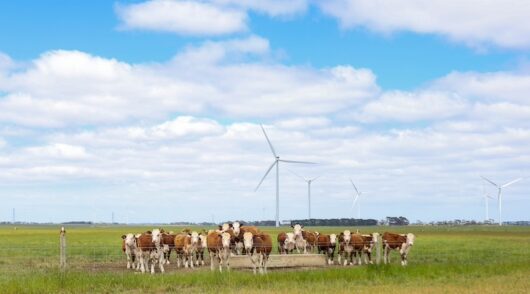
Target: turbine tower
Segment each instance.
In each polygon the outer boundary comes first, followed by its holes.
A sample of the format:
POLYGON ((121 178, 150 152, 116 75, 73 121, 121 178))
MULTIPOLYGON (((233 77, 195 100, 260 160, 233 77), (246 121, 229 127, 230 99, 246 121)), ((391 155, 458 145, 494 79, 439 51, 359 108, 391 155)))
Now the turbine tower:
POLYGON ((354 195, 353 208, 354 208, 356 203, 358 203, 358 219, 362 218, 361 217, 361 209, 359 199, 363 194, 364 193, 359 191, 352 180, 350 179, 351 184, 352 184, 354 189, 356 193, 356 195, 354 195))
POLYGON ((279 166, 280 162, 289 163, 311 164, 315 164, 312 162, 296 161, 279 159, 281 158, 277 154, 262 125, 260 125, 264 135, 266 139, 271 150, 272 154, 274 158, 274 161, 268 169, 263 177, 255 189, 256 192, 264 180, 272 169, 272 168, 276 166, 276 213, 275 217, 276 227, 279 227, 280 224, 279 219, 279 166))
POLYGON ((497 194, 499 219, 499 226, 502 226, 502 189, 507 187, 521 180, 522 180, 522 178, 518 178, 502 185, 499 185, 488 179, 482 176, 481 177, 482 179, 488 182, 497 188, 498 192, 497 194))
POLYGON ((307 179, 297 174, 290 170, 288 170, 296 176, 307 182, 308 186, 308 219, 311 219, 311 186, 312 182, 313 182, 321 176, 318 176, 311 179, 307 179))

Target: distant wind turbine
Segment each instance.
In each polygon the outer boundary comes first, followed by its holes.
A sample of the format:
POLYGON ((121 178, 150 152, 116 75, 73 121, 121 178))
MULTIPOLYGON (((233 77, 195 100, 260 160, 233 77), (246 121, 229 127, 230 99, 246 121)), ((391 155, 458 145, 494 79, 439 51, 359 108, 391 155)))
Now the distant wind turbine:
POLYGON ((255 189, 257 191, 262 183, 274 166, 276 166, 276 216, 275 214, 276 227, 279 227, 280 224, 279 219, 279 162, 291 163, 310 164, 315 164, 312 162, 298 161, 286 160, 280 159, 280 156, 276 152, 264 129, 262 125, 260 125, 264 135, 267 141, 272 153, 274 158, 274 162, 272 164, 268 169, 263 177, 255 189))
POLYGON ((484 198, 485 202, 485 221, 489 221, 490 220, 489 213, 489 199, 495 199, 487 193, 486 193, 484 185, 482 185, 482 197, 484 198))
POLYGON ((353 207, 355 207, 356 202, 358 205, 358 214, 357 218, 360 219, 361 217, 361 208, 360 204, 359 199, 363 194, 364 193, 359 191, 353 181, 350 179, 351 184, 352 184, 355 191, 356 195, 354 195, 353 207))
POLYGON ((482 179, 488 182, 494 186, 498 189, 498 195, 497 193, 499 220, 499 226, 502 226, 502 189, 507 187, 521 180, 522 180, 522 178, 518 178, 502 185, 499 185, 488 179, 482 176, 481 177, 482 179))
POLYGON ((289 170, 291 173, 305 181, 308 185, 308 219, 311 219, 311 186, 312 182, 313 182, 321 176, 318 176, 311 179, 307 179, 297 174, 290 170, 289 170))

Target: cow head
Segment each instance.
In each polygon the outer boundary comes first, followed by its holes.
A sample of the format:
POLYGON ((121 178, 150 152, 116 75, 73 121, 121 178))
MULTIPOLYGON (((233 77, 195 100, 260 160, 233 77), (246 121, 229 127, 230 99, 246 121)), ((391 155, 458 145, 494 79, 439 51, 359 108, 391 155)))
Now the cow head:
POLYGON ((205 234, 199 234, 199 239, 201 246, 201 247, 206 248, 207 246, 207 235, 205 234))
POLYGON ((197 232, 193 231, 191 234, 191 244, 193 245, 197 245, 199 241, 199 236, 197 232))
POLYGON ((337 239, 337 235, 335 234, 330 234, 329 237, 330 237, 330 241, 331 245, 335 246, 337 239))
POLYGON ((351 232, 349 230, 345 230, 343 233, 343 238, 345 243, 349 243, 351 240, 351 232))
POLYGON ((158 229, 154 229, 152 232, 152 241, 155 245, 156 243, 157 249, 160 244, 161 240, 161 235, 162 237, 161 231, 158 229))
POLYGON ((233 231, 236 236, 239 236, 240 232, 240 226, 241 226, 239 222, 237 221, 236 221, 232 223, 232 227, 233 231))
POLYGON ((126 237, 126 235, 123 235, 121 237, 124 241, 126 237))
POLYGON ((225 232, 221 234, 222 242, 223 249, 224 248, 228 248, 230 247, 231 239, 231 235, 229 233, 225 232))
POLYGON ((251 250, 253 246, 253 234, 250 232, 245 232, 243 235, 243 241, 244 247, 247 252, 251 252, 251 250))
POLYGON ((220 228, 221 231, 224 232, 228 230, 229 228, 230 230, 230 224, 226 223, 223 223, 223 224, 220 228))
POLYGON ((131 233, 124 235, 125 236, 124 240, 126 245, 127 246, 131 248, 137 247, 136 246, 136 240, 135 236, 131 233))
POLYGON ((299 224, 295 224, 293 227, 293 230, 295 237, 302 236, 302 234, 303 226, 299 224))
POLYGON ((415 239, 415 235, 411 233, 409 233, 405 236, 407 237, 407 241, 406 241, 408 246, 413 246, 414 244, 415 239))

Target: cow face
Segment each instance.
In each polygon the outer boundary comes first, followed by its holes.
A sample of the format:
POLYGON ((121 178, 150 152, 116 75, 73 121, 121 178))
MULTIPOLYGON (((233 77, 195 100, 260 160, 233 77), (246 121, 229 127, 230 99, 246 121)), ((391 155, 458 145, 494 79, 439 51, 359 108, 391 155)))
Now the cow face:
POLYGON ((225 232, 221 234, 222 240, 222 244, 223 248, 228 248, 230 247, 231 235, 228 233, 225 232))
POLYGON ((349 230, 345 230, 343 233, 343 238, 345 243, 349 243, 351 239, 351 232, 349 230))
POLYGON ((331 245, 335 246, 337 239, 337 235, 335 234, 331 234, 330 237, 330 241, 331 245))
POLYGON ((161 233, 159 229, 154 229, 152 232, 152 242, 158 245, 160 244, 161 240, 161 233))
POLYGON ((220 228, 222 232, 224 232, 230 229, 230 224, 226 223, 225 223, 220 227, 222 228, 220 228))
POLYGON ((295 237, 301 236, 302 234, 302 227, 303 229, 302 225, 298 224, 295 224, 293 228, 293 230, 295 237))
POLYGON ((201 247, 206 248, 207 246, 207 236, 205 234, 201 234, 197 237, 199 237, 199 241, 201 245, 201 247))
POLYGON ((253 234, 250 232, 245 232, 243 235, 243 241, 244 247, 247 252, 250 252, 253 246, 253 234))
POLYGON ((407 236, 407 241, 406 241, 408 246, 413 246, 414 244, 415 239, 415 235, 411 233, 409 233, 405 236, 407 236))
POLYGON ((130 233, 126 235, 123 235, 126 237, 124 238, 126 246, 131 247, 129 248, 134 248, 136 245, 136 239, 134 235, 130 233))
POLYGON ((286 234, 286 238, 285 243, 293 243, 294 245, 295 241, 295 234, 290 232, 289 232, 287 233, 286 234))
POLYGON ((237 222, 237 221, 233 223, 232 226, 233 231, 236 236, 239 236, 240 232, 240 226, 241 226, 239 222, 237 222))
POLYGON ((197 232, 192 232, 191 235, 191 244, 195 245, 198 244, 199 240, 199 236, 197 232))

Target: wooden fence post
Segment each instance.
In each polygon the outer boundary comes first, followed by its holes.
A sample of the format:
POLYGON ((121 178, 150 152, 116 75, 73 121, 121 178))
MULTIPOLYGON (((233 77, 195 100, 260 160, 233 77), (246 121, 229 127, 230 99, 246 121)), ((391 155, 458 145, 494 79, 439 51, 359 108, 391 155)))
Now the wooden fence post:
POLYGON ((66 231, 64 227, 61 227, 60 236, 60 267, 61 269, 65 269, 66 267, 66 231))

